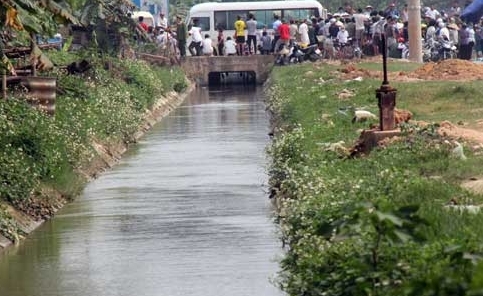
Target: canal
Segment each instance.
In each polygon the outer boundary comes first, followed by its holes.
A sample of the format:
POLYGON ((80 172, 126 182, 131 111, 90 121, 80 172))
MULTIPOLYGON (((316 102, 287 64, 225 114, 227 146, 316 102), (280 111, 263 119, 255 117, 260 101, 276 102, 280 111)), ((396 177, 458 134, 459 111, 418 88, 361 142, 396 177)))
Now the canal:
POLYGON ((238 90, 226 89, 210 90, 198 88, 187 98, 186 102, 158 124, 128 152, 117 166, 90 183, 74 202, 66 206, 51 220, 43 225, 19 246, 8 249, 0 261, 0 296, 162 296, 189 295, 210 296, 269 296, 282 294, 271 282, 278 269, 277 258, 282 253, 271 217, 270 202, 264 186, 267 182, 265 148, 268 143, 268 118, 264 110, 261 87, 238 86, 238 90))

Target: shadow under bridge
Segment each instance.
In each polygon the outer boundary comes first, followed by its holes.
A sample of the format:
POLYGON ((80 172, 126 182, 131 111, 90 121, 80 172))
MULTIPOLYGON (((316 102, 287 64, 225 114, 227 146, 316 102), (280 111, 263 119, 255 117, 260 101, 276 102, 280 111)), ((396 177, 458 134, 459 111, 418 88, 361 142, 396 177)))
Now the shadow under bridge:
POLYGON ((201 56, 187 57, 185 61, 182 62, 182 67, 188 77, 196 82, 200 86, 206 86, 212 84, 222 83, 227 77, 233 73, 239 74, 240 80, 246 82, 252 82, 258 84, 263 84, 267 79, 274 64, 275 57, 272 55, 253 55, 249 56, 201 56))

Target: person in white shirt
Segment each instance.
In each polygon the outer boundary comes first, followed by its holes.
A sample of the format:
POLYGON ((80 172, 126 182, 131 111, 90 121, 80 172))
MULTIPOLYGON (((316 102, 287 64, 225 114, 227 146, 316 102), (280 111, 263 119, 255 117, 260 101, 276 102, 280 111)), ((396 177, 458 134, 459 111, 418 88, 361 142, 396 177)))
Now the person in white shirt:
POLYGON ((167 37, 165 31, 161 29, 159 29, 158 33, 155 40, 156 40, 156 42, 160 47, 164 47, 167 41, 167 37))
POLYGON ((213 48, 212 41, 209 34, 206 34, 205 37, 202 42, 202 47, 203 55, 205 55, 209 56, 213 55, 213 48))
POLYGON ((296 24, 295 20, 291 19, 290 22, 290 35, 291 43, 293 43, 297 41, 298 27, 297 22, 296 24))
POLYGON ((349 36, 347 31, 345 30, 345 26, 340 26, 340 28, 337 34, 337 39, 340 45, 347 44, 348 40, 348 36, 349 36))
POLYGON ((476 43, 475 35, 476 35, 472 25, 468 25, 470 26, 467 26, 468 36, 469 46, 469 50, 468 55, 470 61, 472 58, 473 48, 476 43))
POLYGON ((455 1, 450 9, 449 15, 450 17, 459 16, 461 13, 461 8, 458 3, 458 1, 455 1))
POLYGON ((252 54, 256 54, 257 50, 257 22, 253 14, 249 14, 249 20, 244 23, 246 23, 247 35, 247 44, 249 49, 249 53, 252 54))
POLYGON ((450 41, 449 30, 442 21, 438 23, 439 31, 439 32, 437 37, 439 41, 450 41))
POLYGON ((163 28, 161 29, 166 30, 168 26, 168 21, 166 17, 165 17, 163 12, 161 12, 157 20, 157 25, 156 23, 157 28, 163 28))
POLYGON ((308 28, 307 21, 308 20, 304 19, 299 26, 298 31, 298 32, 300 35, 300 40, 301 44, 305 45, 309 45, 310 43, 310 41, 308 33, 308 28))
POLYGON ((436 40, 436 21, 434 20, 430 20, 428 26, 426 30, 425 40, 428 44, 429 43, 433 41, 436 40))
POLYGON ((231 56, 236 55, 237 52, 236 48, 236 44, 229 35, 224 43, 224 51, 226 55, 231 56))
POLYGON ((441 18, 441 14, 435 9, 434 5, 431 5, 429 10, 426 11, 425 16, 430 18, 434 20, 437 20, 440 16, 441 18))
POLYGON ((192 40, 188 48, 189 51, 192 56, 199 56, 203 53, 201 47, 203 39, 201 33, 201 28, 197 26, 199 20, 195 19, 193 21, 193 25, 189 31, 189 35, 191 36, 192 40), (192 50, 195 49, 195 51, 192 50))
POLYGON ((363 13, 368 17, 372 16, 371 15, 372 10, 373 12, 373 7, 371 5, 368 5, 365 7, 365 11, 363 13))

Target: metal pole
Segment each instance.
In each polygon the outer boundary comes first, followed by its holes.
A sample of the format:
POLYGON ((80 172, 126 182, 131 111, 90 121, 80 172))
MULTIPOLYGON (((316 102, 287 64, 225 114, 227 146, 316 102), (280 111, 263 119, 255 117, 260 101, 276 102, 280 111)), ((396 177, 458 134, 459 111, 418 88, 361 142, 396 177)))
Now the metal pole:
POLYGON ((415 62, 422 63, 423 62, 422 55, 422 46, 421 23, 421 7, 420 0, 408 0, 408 24, 409 46, 409 60, 415 62))
POLYGON ((383 59, 383 80, 382 85, 387 85, 389 84, 387 74, 387 46, 385 34, 383 34, 385 33, 381 34, 381 39, 383 51, 382 53, 383 59))

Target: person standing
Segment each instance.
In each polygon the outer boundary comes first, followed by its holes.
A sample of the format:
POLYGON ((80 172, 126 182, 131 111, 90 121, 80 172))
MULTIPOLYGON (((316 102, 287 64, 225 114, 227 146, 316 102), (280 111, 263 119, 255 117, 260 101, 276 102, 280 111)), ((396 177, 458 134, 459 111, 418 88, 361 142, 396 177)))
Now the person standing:
POLYGON ((278 15, 274 15, 274 21, 272 25, 273 32, 274 36, 272 43, 272 50, 270 51, 274 52, 278 51, 275 46, 276 46, 280 37, 279 31, 278 28, 281 24, 280 18, 278 15))
POLYGON ((404 24, 404 22, 408 22, 409 21, 409 17, 408 6, 407 4, 404 4, 403 9, 402 9, 400 17, 401 17, 401 20, 404 24))
POLYGON ((291 42, 293 45, 296 41, 297 43, 298 26, 295 20, 291 19, 290 22, 290 30, 291 42))
POLYGON ((161 28, 162 30, 166 31, 168 27, 168 21, 163 12, 160 12, 159 18, 158 18, 156 26, 157 26, 157 29, 161 28))
POLYGON ((353 16, 355 23, 355 34, 356 46, 362 47, 361 46, 363 45, 362 39, 363 41, 365 27, 365 23, 369 20, 368 16, 364 14, 361 8, 358 8, 357 13, 353 15, 353 16))
POLYGON ((468 38, 469 42, 468 44, 469 46, 468 51, 467 55, 468 53, 467 59, 470 60, 472 59, 473 53, 473 48, 476 42, 475 33, 475 31, 472 24, 467 26, 468 34, 468 38))
POLYGON ((459 47, 458 54, 460 59, 464 59, 469 60, 471 55, 472 54, 468 54, 470 48, 469 45, 469 33, 467 29, 467 24, 463 23, 461 26, 461 29, 460 29, 458 34, 459 38, 459 43, 458 41, 459 47))
POLYGON ((199 56, 203 53, 202 52, 201 44, 203 40, 201 33, 201 29, 198 25, 198 21, 199 20, 195 19, 193 21, 193 25, 189 31, 189 35, 193 38, 188 48, 189 51, 192 56, 199 56), (195 49, 195 51, 192 50, 195 49))
POLYGON ((247 43, 249 51, 249 54, 256 54, 257 50, 257 22, 254 17, 253 14, 249 14, 249 19, 246 23, 247 31, 247 43), (252 43, 253 45, 253 51, 252 48, 252 43))
POLYGON ((461 14, 461 7, 459 5, 458 1, 455 1, 451 7, 450 9, 449 16, 449 17, 453 17, 458 16, 461 14))
POLYGON ((339 27, 341 28, 340 29, 337 34, 337 37, 336 37, 339 44, 342 46, 346 45, 348 42, 348 36, 349 36, 347 31, 345 30, 345 26, 343 25, 339 27))
POLYGON ((395 17, 395 19, 399 18, 399 12, 395 5, 395 3, 390 3, 390 4, 386 10, 385 9, 385 13, 386 19, 389 15, 390 16, 394 19, 395 17))
POLYGON ((308 28, 307 21, 306 19, 303 19, 299 26, 298 31, 298 32, 300 36, 300 41, 302 45, 303 46, 307 46, 310 44, 310 40, 308 32, 308 28))
POLYGON ((236 37, 237 50, 237 54, 241 56, 242 54, 243 56, 243 49, 245 42, 245 33, 246 25, 241 16, 239 14, 237 17, 237 22, 236 20, 234 24, 236 37))
POLYGON ((280 26, 278 26, 279 39, 278 40, 275 44, 275 53, 278 53, 281 49, 281 45, 284 45, 284 47, 288 47, 290 43, 290 28, 286 20, 283 19, 280 26))
POLYGON ((219 57, 224 55, 224 38, 223 29, 221 28, 218 29, 217 42, 217 47, 219 57))
POLYGON ((183 59, 186 55, 186 49, 187 31, 186 26, 183 21, 182 23, 182 19, 179 15, 176 18, 177 21, 176 25, 176 35, 177 43, 180 54, 180 55, 183 59))

